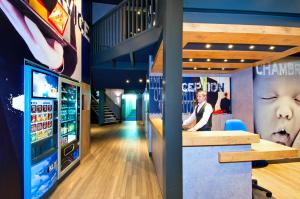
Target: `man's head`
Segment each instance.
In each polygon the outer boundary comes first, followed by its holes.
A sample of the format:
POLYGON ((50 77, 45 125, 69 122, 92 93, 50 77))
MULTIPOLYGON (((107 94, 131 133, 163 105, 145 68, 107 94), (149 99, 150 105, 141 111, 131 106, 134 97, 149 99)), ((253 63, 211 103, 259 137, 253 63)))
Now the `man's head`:
POLYGON ((254 81, 254 119, 256 131, 260 134, 263 139, 269 140, 289 146, 293 146, 293 143, 299 132, 300 128, 300 76, 273 75, 273 76, 256 75, 254 81))
POLYGON ((198 103, 202 103, 202 102, 206 101, 207 95, 206 91, 200 90, 198 91, 197 92, 197 99, 198 103))

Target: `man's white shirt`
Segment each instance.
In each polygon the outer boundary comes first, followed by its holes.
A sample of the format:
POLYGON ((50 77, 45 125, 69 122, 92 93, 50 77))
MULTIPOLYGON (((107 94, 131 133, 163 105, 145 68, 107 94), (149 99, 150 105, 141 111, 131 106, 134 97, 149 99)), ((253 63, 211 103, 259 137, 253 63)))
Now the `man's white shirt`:
POLYGON ((196 110, 198 114, 204 104, 206 103, 206 105, 204 111, 203 116, 195 126, 188 130, 189 131, 196 131, 204 126, 208 121, 213 111, 213 109, 211 105, 205 101, 195 107, 193 113, 189 116, 190 117, 183 122, 183 126, 185 126, 191 124, 195 119, 196 121, 196 110), (197 111, 196 109, 197 106, 197 111))

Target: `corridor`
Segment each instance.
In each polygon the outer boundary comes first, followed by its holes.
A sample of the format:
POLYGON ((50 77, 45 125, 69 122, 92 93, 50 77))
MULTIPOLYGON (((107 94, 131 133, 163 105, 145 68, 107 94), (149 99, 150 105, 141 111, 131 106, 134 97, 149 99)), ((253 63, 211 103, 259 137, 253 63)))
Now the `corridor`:
POLYGON ((50 198, 53 199, 61 198, 68 199, 77 199, 81 198, 88 199, 126 199, 158 199, 162 198, 154 168, 151 160, 148 155, 147 144, 142 125, 135 121, 131 121, 120 124, 101 126, 93 126, 91 129, 91 152, 71 174, 60 183, 55 191, 50 198))

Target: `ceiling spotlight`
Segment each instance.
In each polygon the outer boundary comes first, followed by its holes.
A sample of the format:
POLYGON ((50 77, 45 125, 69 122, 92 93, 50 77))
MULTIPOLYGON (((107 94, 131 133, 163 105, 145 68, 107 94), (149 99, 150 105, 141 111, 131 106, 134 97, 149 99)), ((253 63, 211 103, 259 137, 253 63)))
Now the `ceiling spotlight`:
POLYGON ((143 79, 141 77, 139 80, 140 83, 143 83, 143 79))
POLYGON ((127 79, 126 82, 128 85, 130 82, 130 80, 127 79))
POLYGON ((208 58, 208 59, 205 60, 208 62, 210 62, 212 60, 208 58))
POLYGON ((189 62, 193 62, 193 58, 191 58, 190 57, 189 62))
POLYGON ((211 48, 211 44, 206 44, 205 47, 207 48, 211 48))
POLYGON ((208 68, 208 70, 211 70, 211 68, 208 68))
POLYGON ((242 59, 241 58, 240 62, 244 62, 246 60, 242 59))
POLYGON ((235 45, 229 44, 228 47, 230 49, 232 49, 234 46, 235 45))
POLYGON ((250 45, 249 48, 250 50, 251 48, 251 50, 255 48, 255 46, 254 45, 250 45))
POLYGON ((269 48, 270 50, 274 50, 275 48, 275 46, 270 46, 269 48))
POLYGON ((197 70, 197 67, 194 67, 194 70, 197 70))
POLYGON ((228 60, 226 59, 224 59, 224 62, 228 62, 228 60))

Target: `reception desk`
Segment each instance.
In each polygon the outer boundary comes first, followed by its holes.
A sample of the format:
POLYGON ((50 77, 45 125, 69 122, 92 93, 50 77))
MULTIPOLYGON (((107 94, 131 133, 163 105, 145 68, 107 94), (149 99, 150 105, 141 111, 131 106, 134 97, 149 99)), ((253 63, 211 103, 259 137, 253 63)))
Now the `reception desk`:
MULTIPOLYGON (((183 188, 183 198, 225 198, 238 199, 243 198, 248 199, 252 199, 252 174, 251 161, 256 160, 263 160, 291 158, 297 157, 298 150, 260 139, 259 135, 242 131, 220 131, 198 132, 191 132, 183 131, 182 134, 183 188)), ((152 143, 152 154, 154 163, 162 191, 163 189, 163 158, 164 143, 162 127, 162 120, 158 118, 152 118, 150 121, 152 140, 148 140, 152 143)))

